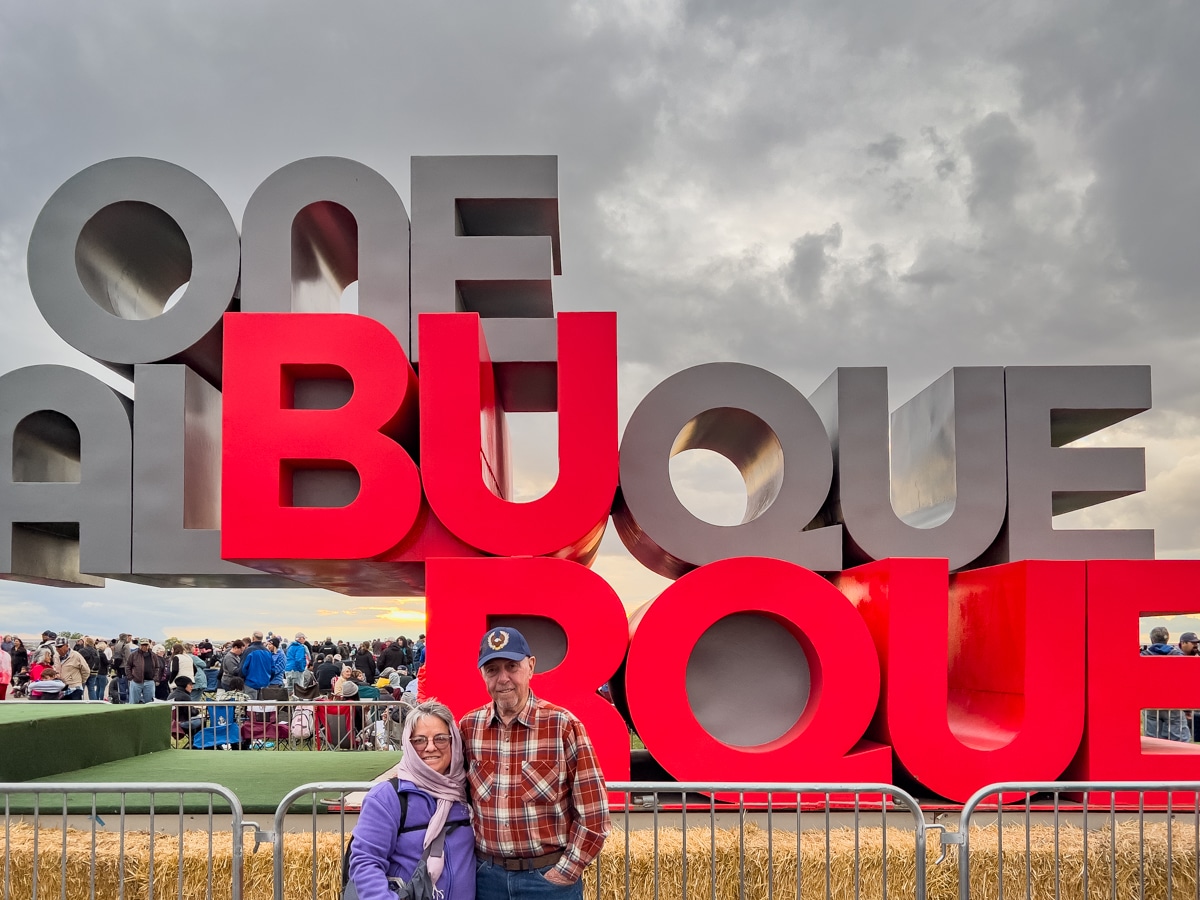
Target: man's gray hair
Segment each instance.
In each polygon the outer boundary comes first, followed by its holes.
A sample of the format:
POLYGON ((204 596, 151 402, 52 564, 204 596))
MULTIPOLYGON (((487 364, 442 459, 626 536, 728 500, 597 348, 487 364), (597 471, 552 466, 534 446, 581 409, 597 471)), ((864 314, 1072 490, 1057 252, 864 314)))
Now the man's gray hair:
POLYGON ((1163 626, 1155 626, 1150 633, 1151 644, 1164 644, 1168 642, 1169 638, 1169 630, 1163 626))
POLYGON ((424 718, 436 718, 445 723, 452 732, 458 727, 452 711, 444 704, 434 699, 430 699, 419 704, 408 713, 408 717, 411 721, 414 729, 419 721, 424 718))

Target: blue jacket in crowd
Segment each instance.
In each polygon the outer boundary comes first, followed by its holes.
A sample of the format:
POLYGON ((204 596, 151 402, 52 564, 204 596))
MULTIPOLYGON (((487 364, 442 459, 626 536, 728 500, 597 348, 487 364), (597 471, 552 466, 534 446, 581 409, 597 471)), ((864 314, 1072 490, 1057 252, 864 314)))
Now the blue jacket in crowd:
POLYGON ((298 641, 294 641, 288 645, 286 652, 286 671, 303 672, 307 667, 308 652, 306 646, 298 641))
POLYGON ((262 642, 257 641, 248 646, 242 656, 241 671, 246 687, 258 690, 268 685, 271 681, 274 668, 273 654, 266 648, 262 642))

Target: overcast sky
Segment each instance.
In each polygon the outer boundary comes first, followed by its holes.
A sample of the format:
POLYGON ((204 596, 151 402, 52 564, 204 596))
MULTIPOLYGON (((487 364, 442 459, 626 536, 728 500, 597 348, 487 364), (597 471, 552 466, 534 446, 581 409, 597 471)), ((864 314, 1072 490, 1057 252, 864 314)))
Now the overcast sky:
MULTIPOLYGON (((667 375, 694 364, 729 359, 764 366, 808 394, 838 365, 887 365, 895 406, 954 365, 1150 364, 1155 409, 1103 435, 1103 442, 1147 447, 1148 492, 1074 515, 1074 524, 1155 528, 1159 557, 1195 557, 1200 546, 1200 385, 1196 379, 1200 214, 1200 7, 1190 2, 941 3, 927 0, 679 2, 267 3, 174 4, 145 2, 0 5, 0 330, 0 372, 46 361, 89 366, 43 322, 28 291, 24 254, 33 222, 50 193, 77 171, 112 156, 149 156, 180 164, 211 184, 239 223, 247 198, 262 179, 287 162, 318 154, 351 157, 381 172, 409 203, 409 156, 432 154, 557 154, 564 272, 554 283, 556 309, 618 311, 622 424, 645 394, 667 375)), ((246 593, 157 590, 111 582, 107 589, 63 591, 0 581, 0 631, 36 632, 45 628, 218 637, 260 628, 361 637, 419 631, 421 602, 360 601, 316 591, 246 593)), ((679 459, 677 489, 711 519, 739 518, 744 495, 733 469, 695 451, 679 459)), ((536 494, 552 482, 551 416, 518 424, 521 490, 536 494)), ((630 605, 650 599, 666 583, 632 561, 610 530, 597 566, 630 605)))

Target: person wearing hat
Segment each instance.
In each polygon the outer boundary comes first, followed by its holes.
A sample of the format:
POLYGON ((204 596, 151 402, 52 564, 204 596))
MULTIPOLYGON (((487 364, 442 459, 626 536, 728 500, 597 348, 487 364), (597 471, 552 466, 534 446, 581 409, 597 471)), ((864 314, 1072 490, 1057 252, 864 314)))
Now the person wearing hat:
POLYGON ((172 717, 174 725, 173 732, 185 732, 190 740, 195 733, 203 728, 204 723, 203 708, 191 706, 192 694, 195 684, 194 679, 187 675, 179 675, 173 680, 174 688, 166 699, 173 704, 172 717))
POLYGON ((126 669, 129 685, 130 702, 134 704, 152 703, 155 698, 155 686, 164 669, 165 661, 151 650, 151 641, 147 638, 140 638, 137 647, 131 651, 127 660, 126 669))
POLYGON ((70 700, 83 700, 85 685, 91 673, 88 663, 79 652, 71 648, 70 643, 65 637, 56 637, 54 643, 55 667, 60 678, 66 686, 61 699, 70 700))
MULTIPOLYGON (((1200 637, 1194 632, 1188 631, 1180 635, 1178 646, 1181 653, 1186 656, 1195 656, 1200 655, 1200 637)), ((1200 727, 1200 709, 1185 710, 1185 719, 1189 722, 1191 735, 1193 742, 1200 741, 1200 736, 1197 732, 1200 727)))
POLYGON ((483 635, 477 664, 492 702, 465 715, 460 722, 466 760, 476 838, 476 900, 500 900, 546 894, 547 883, 560 889, 553 896, 582 898, 582 872, 599 854, 609 830, 608 804, 604 781, 591 740, 579 719, 565 709, 536 697, 529 686, 537 664, 525 638, 516 628, 497 626, 483 635))

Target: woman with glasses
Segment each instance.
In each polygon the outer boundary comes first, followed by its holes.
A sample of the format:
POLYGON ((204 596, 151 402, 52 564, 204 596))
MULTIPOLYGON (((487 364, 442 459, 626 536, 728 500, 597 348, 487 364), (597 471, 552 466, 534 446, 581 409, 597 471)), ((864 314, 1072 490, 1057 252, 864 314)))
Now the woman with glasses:
POLYGON ((466 782, 461 738, 452 713, 445 705, 431 699, 408 713, 403 734, 404 753, 394 779, 377 784, 366 794, 349 851, 349 879, 360 900, 389 900, 396 896, 396 881, 429 880, 435 893, 447 900, 475 900, 474 840, 465 793, 466 782))

